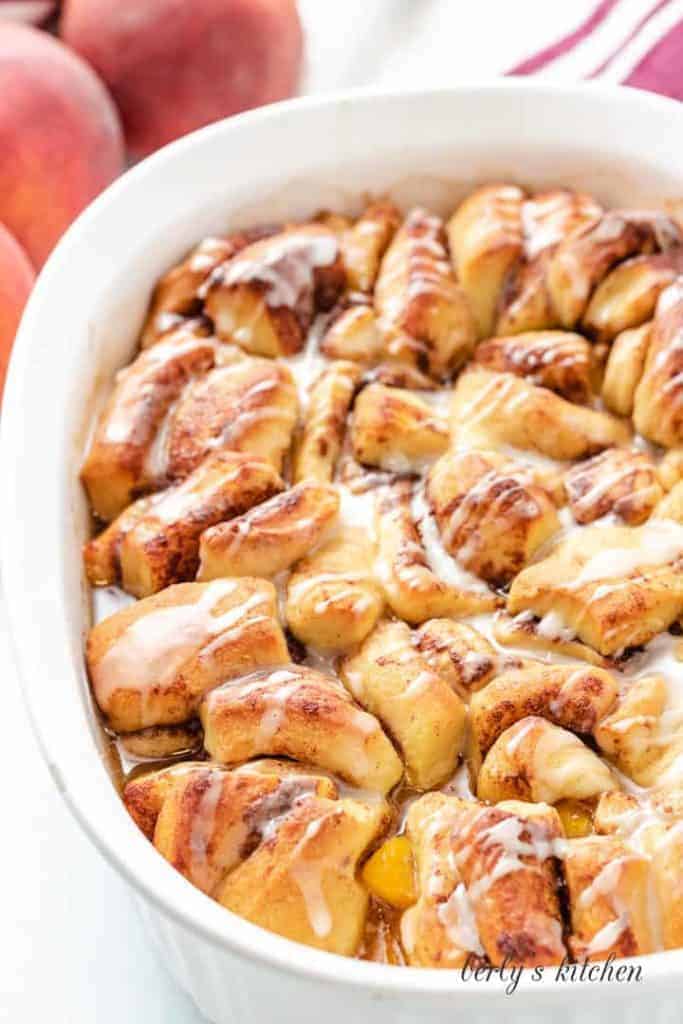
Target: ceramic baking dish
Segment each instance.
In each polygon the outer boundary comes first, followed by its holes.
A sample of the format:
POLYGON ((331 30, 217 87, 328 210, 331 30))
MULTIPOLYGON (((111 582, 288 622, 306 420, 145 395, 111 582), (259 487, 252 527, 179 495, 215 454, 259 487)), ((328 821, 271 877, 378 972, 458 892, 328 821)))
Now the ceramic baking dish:
POLYGON ((353 211, 367 192, 388 192, 403 205, 417 201, 446 214, 466 190, 482 180, 517 181, 537 188, 566 185, 587 190, 606 203, 632 206, 675 203, 683 194, 683 109, 671 101, 624 89, 552 87, 513 80, 445 91, 347 94, 295 101, 221 122, 177 142, 131 170, 90 207, 67 234, 43 270, 24 317, 11 366, 2 419, 3 579, 13 639, 30 713, 53 778, 83 828, 137 894, 151 937, 169 970, 212 1022, 276 1022, 341 1024, 357 1019, 378 1024, 459 1019, 478 1024, 501 1012, 510 1020, 596 1021, 607 1013, 629 1022, 647 1013, 652 1023, 676 1020, 683 976, 683 950, 644 958, 640 983, 557 982, 551 969, 541 982, 522 977, 511 996, 500 977, 487 982, 462 979, 459 972, 393 968, 320 953, 263 931, 214 904, 163 861, 130 820, 113 784, 111 760, 91 702, 82 657, 82 636, 89 622, 89 598, 81 573, 80 549, 89 520, 77 473, 91 419, 117 369, 130 359, 152 285, 160 274, 201 237, 232 227, 309 214, 322 207, 353 211))

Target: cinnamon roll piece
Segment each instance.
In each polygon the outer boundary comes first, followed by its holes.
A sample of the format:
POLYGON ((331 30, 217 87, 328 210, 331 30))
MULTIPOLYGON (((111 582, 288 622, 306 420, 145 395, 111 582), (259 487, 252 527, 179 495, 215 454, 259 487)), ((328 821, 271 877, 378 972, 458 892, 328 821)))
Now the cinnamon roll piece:
POLYGON ((451 451, 439 459, 429 471, 427 493, 446 550, 467 569, 493 585, 504 585, 530 560, 534 553, 560 526, 553 500, 547 491, 536 483, 532 472, 526 467, 494 451, 467 452, 451 451))
POLYGON ((652 255, 636 256, 619 265, 605 277, 595 290, 583 318, 582 324, 585 331, 599 342, 610 342, 623 331, 639 327, 654 316, 659 294, 683 272, 683 246, 679 245, 670 250, 652 255))
POLYGON ((406 472, 420 469, 429 460, 445 451, 450 440, 447 421, 424 400, 402 390, 372 383, 361 391, 355 403, 351 431, 351 438, 354 454, 359 462, 395 472, 406 472))
POLYGON ((366 364, 375 364, 383 355, 383 341, 377 325, 376 314, 371 306, 363 304, 354 304, 345 310, 334 320, 321 341, 321 352, 330 359, 348 360, 366 364))
POLYGON ((309 478, 324 484, 332 480, 345 435, 347 418, 355 390, 360 380, 361 372, 354 363, 347 361, 335 361, 324 370, 312 386, 302 433, 294 454, 293 477, 295 483, 309 478))
POLYGON ((609 514, 615 515, 629 525, 638 526, 648 519, 663 496, 654 463, 648 454, 637 450, 612 448, 570 468, 564 475, 564 483, 570 508, 577 523, 584 525, 609 514))
POLYGON ((316 311, 331 308, 344 287, 345 277, 338 237, 322 224, 307 224, 288 228, 279 233, 253 243, 214 271, 206 287, 205 311, 214 323, 217 335, 223 340, 233 342, 252 354, 267 356, 291 355, 300 350, 316 311))
POLYGON ((321 541, 337 517, 340 501, 338 491, 331 485, 304 481, 252 509, 243 515, 209 528, 202 533, 200 540, 200 564, 197 579, 208 580, 228 576, 260 576, 271 577, 288 568, 301 558, 316 544, 321 541))
MULTIPOLYGON (((615 781, 607 765, 574 734, 536 715, 530 715, 519 720, 500 734, 488 751, 478 776, 477 795, 483 801, 497 803, 502 800, 518 800, 553 804, 563 799, 588 799, 616 787, 615 781)), ((481 732, 487 738, 483 722, 481 732)))
POLYGON ((602 398, 608 409, 620 416, 631 416, 637 387, 643 372, 651 335, 651 321, 640 327, 624 331, 616 337, 610 349, 606 364, 602 387, 602 398))
POLYGON ((505 444, 538 452, 551 458, 565 460, 582 458, 608 447, 627 443, 630 436, 629 427, 611 415, 571 403, 545 388, 539 387, 508 373, 500 373, 473 366, 459 376, 454 392, 451 408, 451 423, 457 445, 490 448, 505 444))
POLYGON ((214 363, 216 347, 214 339, 188 325, 177 328, 151 349, 143 352, 128 366, 119 372, 115 386, 101 414, 81 472, 81 477, 94 512, 102 520, 109 521, 117 516, 131 501, 136 494, 152 485, 145 462, 164 415, 191 379, 207 371, 214 363))
POLYGON ((388 200, 379 200, 369 205, 354 224, 344 234, 342 240, 342 252, 349 289, 360 292, 371 292, 375 284, 382 258, 401 222, 401 216, 395 205, 388 200))
POLYGON ((376 284, 374 299, 380 330, 384 338, 386 354, 392 358, 408 362, 437 379, 447 376, 462 363, 472 349, 476 334, 476 327, 467 297, 455 278, 448 259, 444 229, 441 219, 421 209, 412 210, 393 238, 383 258, 376 284))
POLYGON ((508 372, 555 392, 570 401, 579 404, 588 404, 592 394, 592 360, 591 347, 583 336, 571 332, 544 330, 491 338, 480 343, 474 351, 473 362, 496 372, 508 372))
POLYGON ((287 644, 277 618, 277 597, 273 585, 264 580, 244 578, 218 580, 208 584, 179 583, 121 610, 97 624, 88 634, 86 656, 94 697, 112 729, 128 733, 157 725, 182 723, 192 717, 205 692, 226 679, 288 660, 287 644))
POLYGON ((466 623, 444 618, 436 618, 426 622, 415 632, 414 641, 418 651, 434 672, 450 684, 453 689, 467 700, 473 692, 487 685, 500 669, 501 660, 493 647, 479 631, 466 623))
POLYGON ((443 784, 453 773, 459 756, 464 746, 465 710, 463 703, 450 686, 430 668, 414 645, 409 627, 405 623, 393 621, 380 624, 365 641, 358 653, 345 659, 340 670, 342 680, 361 705, 378 717, 400 748, 405 762, 407 779, 411 786, 424 790, 443 784))
POLYGON ((522 207, 524 196, 522 190, 513 185, 495 184, 478 188, 464 200, 450 219, 447 226, 449 245, 457 275, 474 313, 479 337, 485 338, 494 333, 494 326, 501 296, 508 275, 523 253, 522 207))
POLYGON ((675 283, 662 292, 659 298, 651 331, 644 371, 636 389, 634 401, 633 420, 636 430, 651 441, 666 447, 673 447, 683 442, 683 349, 680 342, 683 325, 683 277, 679 277, 675 283))
POLYGON ((323 651, 344 651, 363 641, 375 626, 384 608, 384 594, 372 571, 375 554, 373 542, 362 529, 349 527, 296 564, 287 584, 286 618, 292 633, 303 643, 323 651))
POLYGON ((465 581, 461 585, 446 582, 430 566, 412 512, 413 488, 409 481, 401 481, 383 489, 378 496, 376 506, 376 529, 378 541, 377 576, 383 587, 387 602, 397 616, 412 624, 418 624, 434 617, 466 615, 495 608, 498 603, 497 597, 482 584, 475 588, 465 581))
POLYGON ((282 490, 285 485, 270 464, 256 457, 230 452, 219 451, 209 455, 184 481, 156 495, 141 499, 128 508, 101 534, 85 545, 84 556, 90 581, 96 585, 106 585, 121 581, 123 589, 137 597, 144 597, 157 592, 172 583, 192 579, 198 568, 200 535, 209 526, 237 516, 282 490))
POLYGON ((200 709, 200 715, 205 735, 205 747, 213 759, 223 764, 234 764, 259 755, 284 756, 334 773, 356 786, 386 792, 396 784, 402 775, 402 765, 378 720, 355 705, 341 683, 334 677, 301 665, 289 664, 276 669, 260 671, 232 680, 208 693, 200 709))

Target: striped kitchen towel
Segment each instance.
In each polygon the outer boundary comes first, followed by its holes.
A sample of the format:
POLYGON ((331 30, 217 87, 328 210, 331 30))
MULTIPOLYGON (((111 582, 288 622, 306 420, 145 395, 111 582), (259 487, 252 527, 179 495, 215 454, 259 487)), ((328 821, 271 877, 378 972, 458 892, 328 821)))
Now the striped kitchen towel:
POLYGON ((588 17, 572 32, 512 68, 508 73, 514 75, 539 74, 551 79, 571 81, 581 78, 627 84, 683 100, 683 0, 602 0, 588 17))

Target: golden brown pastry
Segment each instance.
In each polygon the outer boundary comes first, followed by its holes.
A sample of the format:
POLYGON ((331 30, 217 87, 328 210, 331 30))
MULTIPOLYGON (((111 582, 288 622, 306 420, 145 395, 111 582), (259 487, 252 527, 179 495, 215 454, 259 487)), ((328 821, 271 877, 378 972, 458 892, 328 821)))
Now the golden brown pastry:
POLYGON ((222 905, 279 934, 309 945, 352 956, 360 942, 367 908, 367 893, 354 876, 359 858, 387 825, 388 813, 384 803, 369 804, 353 799, 340 799, 335 786, 327 779, 313 774, 262 772, 248 766, 237 771, 226 771, 211 765, 200 765, 173 778, 160 801, 153 837, 155 847, 177 870, 222 905))
POLYGON ((255 672, 238 679, 234 679, 208 693, 200 709, 200 715, 204 730, 206 751, 219 763, 233 764, 261 755, 284 756, 333 772, 356 786, 386 792, 396 784, 402 775, 402 764, 376 718, 356 706, 340 682, 334 677, 302 665, 288 664, 278 668, 255 672))
POLYGON ((135 732, 120 734, 118 738, 118 745, 128 756, 139 762, 160 761, 172 758, 196 756, 200 754, 203 746, 203 735, 198 719, 193 719, 187 722, 176 725, 159 725, 146 728, 135 732))
POLYGON ((531 558, 536 550, 560 528, 555 506, 548 492, 536 483, 528 468, 494 451, 469 452, 451 451, 439 459, 429 471, 427 495, 437 523, 445 549, 470 571, 496 587, 507 583, 531 558))
POLYGON ((577 960, 602 960, 610 956, 633 956, 655 951, 656 939, 652 932, 652 911, 648 860, 615 838, 603 836, 591 836, 569 840, 563 866, 568 890, 572 930, 569 945, 577 960))
POLYGON ((322 545, 314 554, 305 557, 296 564, 287 584, 286 617, 288 625, 294 636, 303 643, 323 651, 344 651, 363 641, 375 626, 384 608, 384 594, 372 571, 375 556, 374 543, 361 528, 346 527, 336 536, 322 545))
POLYGON ((380 624, 365 641, 358 653, 346 658, 340 668, 341 679, 360 704, 379 718, 400 749, 405 763, 407 780, 414 787, 423 790, 438 786, 452 776, 465 739, 465 709, 461 700, 447 683, 431 669, 414 645, 409 627, 405 623, 393 621, 380 624))
POLYGON ((96 702, 113 730, 129 732, 157 725, 182 723, 191 718, 205 692, 226 679, 288 660, 287 644, 277 619, 277 598, 273 585, 263 579, 220 579, 209 584, 179 583, 121 610, 97 624, 89 631, 85 656, 96 702))
POLYGON ((344 287, 345 276, 338 238, 327 228, 317 223, 288 228, 277 234, 249 245, 215 271, 208 282, 205 309, 221 339, 235 343, 250 353, 265 356, 290 355, 300 350, 316 311, 331 308, 344 287))
POLYGON ((493 965, 512 964, 528 966, 561 962, 566 953, 562 938, 562 922, 557 893, 557 877, 554 857, 562 848, 562 829, 556 813, 551 807, 509 802, 494 808, 432 792, 410 806, 406 827, 417 854, 420 898, 417 904, 404 913, 401 930, 403 943, 410 964, 435 967, 461 967, 470 952, 487 957, 493 965))
POLYGON ((424 463, 445 451, 450 440, 447 420, 422 399, 401 389, 387 387, 381 384, 371 384, 361 391, 355 403, 351 428, 351 441, 356 459, 362 463, 397 472, 404 472, 420 469, 424 463))
POLYGON ((584 525, 609 514, 615 515, 631 526, 639 525, 648 519, 663 495, 653 460, 644 452, 633 449, 612 448, 570 468, 564 475, 564 483, 570 508, 577 523, 584 525))
POLYGON ((303 430, 294 455, 293 476, 294 483, 310 478, 324 484, 331 481, 343 442, 348 414, 355 390, 360 380, 360 370, 353 362, 337 361, 330 364, 315 381, 311 389, 303 430))
POLYGON ((209 456, 182 482, 157 495, 141 499, 122 513, 104 532, 86 545, 84 555, 90 581, 97 585, 111 584, 120 579, 123 589, 137 597, 145 597, 173 583, 194 578, 199 562, 199 542, 201 533, 210 526, 241 514, 283 489, 285 485, 270 464, 257 457, 219 450, 209 456))
POLYGON ((378 542, 377 576, 383 587, 388 604, 397 616, 412 624, 418 624, 434 617, 466 615, 495 608, 498 602, 494 594, 481 586, 477 589, 447 583, 430 568, 411 510, 413 490, 410 481, 403 481, 382 489, 377 498, 376 527, 378 542))
POLYGON ((651 333, 651 323, 649 322, 640 327, 625 331, 618 335, 611 346, 605 369, 605 373, 602 384, 602 397, 608 409, 620 416, 628 416, 632 414, 636 390, 644 369, 651 333))
POLYGON ((664 491, 670 492, 683 478, 683 447, 668 449, 663 455, 657 466, 658 476, 664 491))
POLYGON ((216 368, 189 386, 171 412, 161 431, 150 460, 150 471, 160 484, 187 476, 212 449, 219 448, 245 452, 265 458, 279 471, 290 444, 298 413, 298 398, 292 373, 284 363, 258 358, 240 358, 237 362, 216 368))
POLYGON ((523 258, 508 276, 499 304, 500 308, 495 333, 499 335, 516 334, 531 331, 540 331, 560 326, 558 315, 552 303, 547 281, 548 267, 552 256, 561 242, 580 228, 600 216, 602 209, 591 196, 562 189, 535 194, 523 202, 521 213, 523 232, 523 258))
POLYGON ((94 436, 81 472, 81 477, 94 512, 102 520, 109 521, 119 514, 139 492, 150 485, 146 459, 164 415, 189 381, 212 366, 215 358, 215 341, 189 326, 178 327, 151 349, 142 353, 117 376, 116 384, 99 418, 94 436))
POLYGON ((511 373, 557 393, 573 403, 588 404, 592 393, 592 361, 591 346, 581 335, 563 331, 543 330, 490 338, 479 343, 473 355, 473 362, 494 371, 511 373))
POLYGON ((596 668, 538 664, 501 672, 485 687, 473 693, 470 706, 470 725, 478 748, 485 754, 500 735, 521 719, 531 715, 539 716, 576 733, 590 734, 601 719, 610 712, 617 699, 617 684, 609 672, 596 668))
POLYGON ((486 338, 492 334, 501 295, 507 278, 512 268, 521 257, 523 248, 522 209, 524 194, 517 186, 504 184, 495 184, 478 188, 464 200, 448 222, 447 230, 450 249, 457 275, 474 313, 479 337, 486 338))
POLYGON ((379 200, 370 204, 354 224, 344 234, 342 240, 342 252, 349 289, 361 292, 371 292, 374 286, 382 258, 401 221, 401 217, 397 208, 388 200, 379 200))
POLYGON ((560 615, 551 611, 539 619, 527 610, 512 618, 500 610, 494 618, 492 626, 492 635, 497 643, 506 647, 522 648, 537 656, 539 651, 547 655, 554 653, 602 668, 610 669, 614 667, 614 661, 601 655, 597 651, 576 639, 573 630, 565 625, 560 615))
POLYGON ((680 568, 683 555, 683 527, 669 520, 653 520, 639 527, 590 526, 574 532, 559 542, 547 557, 522 571, 513 581, 508 598, 508 611, 514 615, 527 609, 540 618, 553 611, 559 624, 605 656, 646 643, 676 620, 683 609, 683 575, 680 568))
POLYGON ((381 358, 383 351, 383 340, 378 328, 375 312, 371 306, 363 304, 354 304, 343 311, 331 324, 320 343, 321 352, 330 359, 349 360, 365 364, 373 364, 381 358))
POLYGON ((499 669, 501 660, 493 647, 479 631, 466 623, 444 618, 428 620, 415 632, 414 641, 418 651, 433 671, 450 684, 456 692, 468 699, 471 693, 487 685, 499 669))
POLYGON ((644 371, 635 393, 633 416, 634 424, 639 433, 655 443, 672 448, 683 441, 683 349, 679 343, 683 326, 683 278, 678 278, 676 282, 660 294, 651 331, 644 371))
POLYGON ((572 329, 584 314, 593 290, 612 267, 629 256, 669 250, 681 244, 681 231, 673 220, 661 213, 646 211, 640 212, 612 210, 593 220, 564 240, 553 255, 548 268, 548 285, 552 302, 562 326, 572 329))
POLYGON ((683 245, 652 255, 636 256, 620 264, 603 279, 594 292, 582 321, 583 329, 592 337, 601 342, 610 342, 623 331, 639 327, 653 317, 659 294, 683 272, 683 245))
POLYGON ((477 795, 483 801, 497 803, 502 800, 518 800, 553 804, 563 799, 587 799, 616 787, 615 780, 606 764, 574 734, 536 715, 530 715, 519 720, 500 734, 488 751, 478 776, 477 795))
POLYGON ((683 524, 683 481, 679 481, 671 489, 668 493, 663 496, 661 501, 657 505, 654 515, 659 519, 670 519, 683 524))
POLYGON ((680 781, 683 777, 683 711, 672 702, 666 678, 659 674, 637 679, 624 694, 611 714, 603 719, 595 730, 595 737, 599 747, 612 759, 623 772, 642 786, 662 785, 680 781))
POLYGON ((197 579, 208 580, 226 576, 273 576, 294 564, 323 538, 336 519, 339 509, 339 493, 329 485, 304 481, 274 497, 241 516, 208 529, 200 537, 200 563, 197 579))
POLYGON ((385 341, 385 350, 391 358, 408 362, 438 379, 447 376, 462 363, 472 349, 475 340, 476 328, 467 297, 457 282, 448 260, 443 224, 439 218, 421 209, 414 209, 408 216, 393 238, 383 258, 375 289, 375 308, 378 315, 378 324, 385 341))
POLYGON ((458 445, 490 448, 505 444, 538 452, 555 459, 565 460, 582 458, 608 447, 629 442, 630 432, 626 425, 608 414, 575 405, 545 388, 538 387, 509 373, 499 373, 477 367, 470 367, 459 376, 454 392, 451 410, 451 423, 458 445))

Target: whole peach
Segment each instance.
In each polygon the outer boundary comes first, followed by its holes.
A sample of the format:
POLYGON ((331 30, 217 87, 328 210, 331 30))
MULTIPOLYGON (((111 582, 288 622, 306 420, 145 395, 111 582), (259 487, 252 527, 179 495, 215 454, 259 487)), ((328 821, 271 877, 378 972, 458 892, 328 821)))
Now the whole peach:
POLYGON ((60 23, 60 36, 94 66, 109 87, 121 111, 128 146, 135 156, 142 156, 185 133, 231 114, 287 97, 296 89, 301 65, 302 33, 295 0, 118 0, 66 0, 60 23))
POLYGON ((87 64, 48 34, 26 26, 0 21, 0 219, 23 245, 35 266, 41 265, 68 224, 122 169, 124 158, 122 134, 117 112, 102 83, 87 64))
POLYGON ((0 18, 8 20, 15 20, 33 24, 39 24, 47 20, 55 11, 56 3, 51 0, 0 0, 0 18))
POLYGON ((1 395, 12 343, 27 299, 33 284, 35 275, 33 268, 25 251, 5 227, 0 223, 0 395, 1 395))

